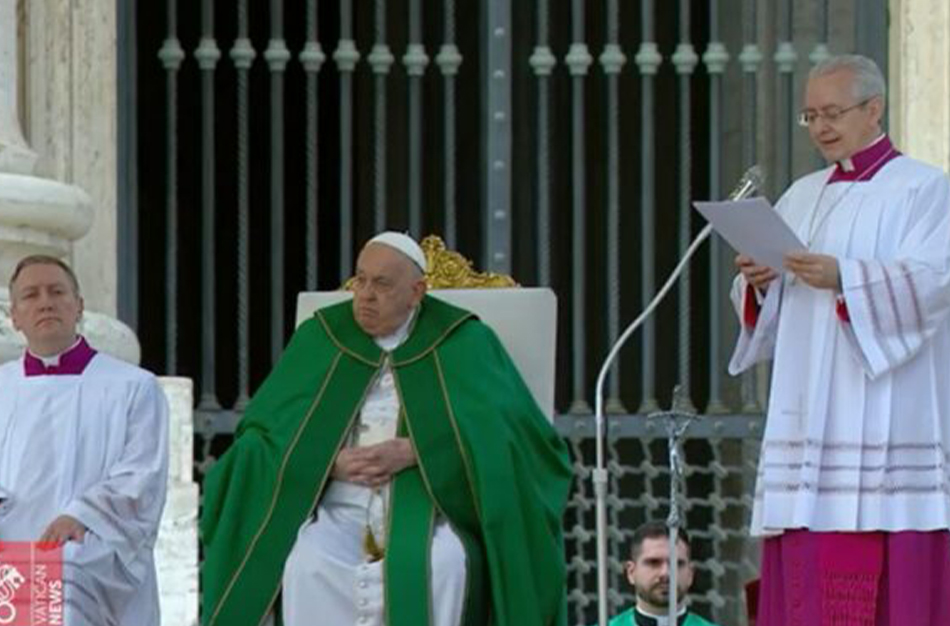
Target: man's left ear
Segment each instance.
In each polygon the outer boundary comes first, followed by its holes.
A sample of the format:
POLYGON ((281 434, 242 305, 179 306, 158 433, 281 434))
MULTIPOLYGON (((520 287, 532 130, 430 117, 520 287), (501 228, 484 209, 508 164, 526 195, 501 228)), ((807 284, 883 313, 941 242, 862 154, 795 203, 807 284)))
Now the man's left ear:
POLYGON ((635 561, 629 560, 624 563, 624 569, 625 575, 630 585, 635 585, 635 580, 634 576, 636 567, 635 561))
POLYGON ((880 125, 882 124, 885 110, 885 104, 883 96, 876 96, 868 103, 872 110, 872 115, 876 118, 876 122, 880 125))

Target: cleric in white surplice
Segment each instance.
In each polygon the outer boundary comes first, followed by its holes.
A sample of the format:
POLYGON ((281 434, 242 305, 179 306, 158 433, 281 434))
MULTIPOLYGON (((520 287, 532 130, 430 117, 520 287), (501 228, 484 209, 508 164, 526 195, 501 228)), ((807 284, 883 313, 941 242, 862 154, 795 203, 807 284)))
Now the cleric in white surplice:
POLYGON ((741 256, 733 296, 743 326, 729 369, 736 374, 762 359, 773 358, 772 382, 756 487, 752 533, 765 536, 757 626, 830 623, 887 626, 948 623, 950 611, 950 290, 950 182, 945 172, 901 154, 881 129, 886 87, 880 70, 866 57, 846 56, 822 61, 811 70, 799 121, 830 166, 796 180, 775 207, 808 249, 786 256, 783 275, 741 256))
POLYGON ((63 544, 66 599, 65 626, 158 626, 160 622, 153 550, 166 494, 168 418, 166 400, 153 374, 93 350, 76 331, 83 305, 75 275, 67 265, 53 257, 33 256, 20 261, 10 282, 11 314, 15 327, 26 335, 28 348, 23 357, 0 367, 0 541, 54 541, 63 544))

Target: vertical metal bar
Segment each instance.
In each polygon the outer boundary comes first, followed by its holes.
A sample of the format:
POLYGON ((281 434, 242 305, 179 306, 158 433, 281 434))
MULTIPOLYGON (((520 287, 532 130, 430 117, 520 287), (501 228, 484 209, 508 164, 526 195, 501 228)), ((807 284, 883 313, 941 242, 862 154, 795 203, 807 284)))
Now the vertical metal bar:
POLYGON ((462 61, 462 57, 455 43, 455 0, 445 0, 443 8, 444 26, 444 42, 436 58, 436 62, 443 76, 444 128, 444 182, 443 201, 445 213, 444 236, 448 249, 457 250, 456 178, 456 108, 455 95, 456 91, 455 78, 462 61))
MULTIPOLYGON (((888 74, 888 63, 889 39, 888 35, 889 23, 889 0, 862 0, 859 10, 856 4, 855 13, 855 51, 872 58, 878 65, 886 78, 888 74)), ((885 123, 888 116, 884 116, 885 123)))
POLYGON ((572 308, 573 380, 571 413, 589 413, 591 409, 586 399, 586 305, 586 281, 585 271, 586 237, 585 104, 584 91, 587 72, 593 61, 585 41, 585 6, 583 0, 572 0, 572 43, 565 60, 572 78, 572 259, 573 291, 572 308))
MULTIPOLYGON (((709 76, 710 135, 709 142, 710 171, 709 175, 710 197, 719 198, 721 194, 722 79, 729 57, 724 44, 720 41, 719 0, 710 0, 709 7, 710 41, 703 57, 709 76)), ((719 235, 713 232, 710 241, 710 289, 709 334, 710 338, 709 375, 709 400, 706 410, 706 414, 721 414, 729 411, 722 400, 722 373, 724 366, 722 359, 722 325, 723 291, 728 280, 727 267, 722 264, 724 252, 719 235)), ((718 576, 713 579, 713 585, 720 594, 726 597, 734 594, 724 593, 725 577, 718 576)), ((721 448, 716 442, 710 442, 710 448, 714 459, 723 467, 721 448)), ((721 563, 724 559, 722 542, 713 542, 713 549, 716 560, 721 563)), ((726 527, 722 509, 715 509, 715 524, 722 528, 726 527)), ((713 479, 717 488, 716 493, 722 493, 723 481, 720 473, 713 473, 713 479)))
POLYGON ((818 26, 818 40, 812 51, 809 55, 809 59, 813 66, 830 57, 831 56, 827 45, 828 39, 829 29, 828 0, 817 0, 816 7, 818 26))
MULTIPOLYGON (((717 198, 721 195, 722 77, 729 59, 725 46, 720 40, 719 23, 719 0, 710 0, 710 41, 703 57, 709 76, 709 105, 710 117, 709 156, 710 160, 709 183, 710 197, 717 198)), ((722 400, 722 343, 721 338, 722 326, 722 295, 727 267, 722 262, 724 252, 719 236, 714 232, 710 239, 710 290, 709 333, 710 338, 709 375, 709 401, 706 412, 711 414, 724 413, 728 410, 722 400)))
MULTIPOLYGON (((609 345, 613 345, 618 339, 620 330, 620 234, 619 155, 619 75, 627 60, 619 45, 619 9, 617 0, 607 0, 607 36, 604 50, 599 59, 606 77, 607 97, 607 288, 607 324, 609 345)), ((612 367, 609 388, 609 394, 605 408, 607 412, 622 414, 627 412, 620 398, 620 370, 618 359, 612 367)))
MULTIPOLYGON (((662 61, 654 36, 654 0, 644 0, 641 4, 641 43, 635 60, 640 72, 642 105, 640 130, 641 142, 641 286, 641 307, 645 308, 654 295, 655 287, 655 252, 654 248, 655 224, 655 177, 654 161, 655 157, 654 108, 655 76, 662 61)), ((655 321, 649 317, 645 322, 641 336, 642 345, 641 358, 642 395, 638 412, 644 414, 657 410, 654 368, 655 364, 655 321)))
MULTIPOLYGON (((818 0, 816 7, 818 22, 819 39, 809 56, 809 60, 813 66, 816 65, 831 56, 827 45, 829 25, 828 12, 828 4, 827 0, 818 0)), ((814 154, 815 169, 819 169, 825 166, 825 162, 822 156, 815 149, 814 154)))
MULTIPOLYGON (((679 0, 679 32, 680 42, 671 58, 679 78, 679 187, 679 255, 683 256, 690 243, 691 235, 691 175, 692 171, 691 112, 691 77, 697 63, 698 58, 690 41, 690 0, 679 0)), ((690 324, 691 306, 691 274, 688 266, 682 274, 678 286, 678 384, 683 388, 683 397, 689 404, 686 410, 692 412, 690 364, 691 350, 690 324)))
POLYGON ((409 178, 408 182, 409 208, 409 229, 411 234, 418 239, 422 236, 422 139, 423 135, 422 116, 422 78, 429 61, 422 41, 422 9, 421 0, 409 0, 409 39, 406 52, 402 59, 408 75, 409 105, 409 178))
POLYGON ((214 265, 216 257, 215 252, 215 146, 214 109, 215 105, 214 74, 216 65, 220 57, 220 51, 214 38, 214 11, 213 0, 202 0, 202 36, 195 54, 201 73, 202 137, 202 279, 201 283, 202 317, 202 340, 201 392, 198 410, 216 410, 221 408, 216 395, 216 317, 215 276, 214 265))
MULTIPOLYGON (((758 87, 757 74, 764 58, 757 43, 757 27, 756 4, 759 0, 745 0, 743 32, 745 43, 738 59, 743 70, 743 81, 742 150, 744 167, 749 167, 756 163, 757 157, 756 130, 757 126, 757 91, 758 87)), ((748 371, 741 377, 741 389, 742 411, 746 413, 759 413, 761 409, 757 399, 755 371, 748 371)))
POLYGON ((284 344, 284 245, 285 235, 284 202, 285 163, 284 154, 284 73, 290 54, 283 38, 283 0, 270 0, 271 37, 264 55, 270 70, 271 97, 270 102, 271 150, 270 188, 271 308, 271 360, 274 365, 279 358, 284 344))
POLYGON ((536 249, 539 285, 548 287, 551 283, 551 233, 550 216, 551 210, 550 187, 550 171, 551 167, 550 146, 550 77, 557 60, 548 45, 549 13, 549 0, 538 0, 537 11, 537 42, 529 61, 537 81, 538 105, 537 122, 537 177, 536 181, 537 205, 536 221, 537 239, 536 249))
POLYGON ((117 72, 118 76, 117 145, 118 157, 117 170, 117 307, 118 317, 134 330, 138 329, 139 299, 139 227, 137 109, 135 105, 137 98, 137 69, 138 49, 136 23, 137 19, 137 3, 115 1, 117 28, 117 72))
POLYGON ((349 276, 353 263, 353 203, 352 199, 353 159, 352 147, 353 137, 353 73, 360 57, 352 37, 352 0, 342 0, 340 12, 340 39, 333 56, 340 73, 340 244, 340 258, 339 279, 341 283, 349 276))
POLYGON ((318 157, 318 74, 325 60, 325 56, 318 40, 317 0, 307 0, 306 23, 307 40, 299 56, 306 75, 306 186, 306 273, 305 282, 307 290, 316 291, 318 283, 318 188, 319 180, 318 157))
POLYGON ((367 58, 375 77, 374 103, 374 160, 373 164, 374 182, 374 220, 375 232, 382 232, 386 227, 387 217, 386 213, 387 187, 387 77, 394 58, 386 42, 386 0, 375 0, 375 20, 376 42, 367 58))
POLYGON ((177 36, 177 0, 167 0, 167 34, 158 55, 166 71, 166 184, 165 204, 166 214, 166 270, 165 301, 166 324, 165 341, 165 372, 174 376, 177 372, 177 341, 178 331, 177 314, 178 266, 177 262, 178 246, 177 214, 178 210, 177 142, 178 126, 177 91, 177 74, 185 55, 177 36))
POLYGON ((778 121, 776 189, 784 190, 791 181, 793 161, 792 156, 792 136, 794 120, 793 87, 794 73, 797 57, 792 39, 793 17, 793 3, 789 0, 782 0, 779 4, 780 40, 773 58, 778 70, 776 118, 778 121))
POLYGON ((239 411, 244 409, 249 399, 249 191, 249 70, 256 55, 248 35, 248 13, 247 0, 239 0, 237 16, 237 37, 230 52, 230 56, 235 66, 237 75, 237 202, 238 206, 237 233, 237 273, 238 375, 237 394, 235 409, 239 411))
POLYGON ((483 129, 486 160, 483 222, 485 226, 484 235, 485 257, 483 266, 492 272, 511 273, 511 135, 508 125, 502 126, 492 120, 498 119, 507 120, 511 118, 511 68, 512 46, 511 25, 512 0, 485 1, 483 5, 486 16, 484 23, 486 30, 483 45, 486 62, 485 84, 486 102, 483 129))

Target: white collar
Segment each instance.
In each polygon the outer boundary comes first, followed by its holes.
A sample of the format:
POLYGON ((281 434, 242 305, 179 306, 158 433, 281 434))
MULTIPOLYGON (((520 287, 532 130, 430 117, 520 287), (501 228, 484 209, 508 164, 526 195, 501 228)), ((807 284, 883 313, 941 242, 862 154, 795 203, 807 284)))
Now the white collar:
MULTIPOLYGON (((670 626, 668 615, 666 612, 660 615, 654 614, 641 608, 638 605, 633 609, 637 612, 656 621, 656 626, 670 626)), ((687 610, 685 602, 678 607, 677 618, 685 614, 687 610)))
POLYGON ((410 312, 406 320, 392 333, 388 335, 380 337, 374 337, 375 343, 383 350, 390 352, 394 350, 408 338, 418 307, 414 307, 410 312))
POLYGON ((47 356, 40 356, 28 350, 29 354, 42 362, 45 367, 58 367, 59 365, 61 356, 72 350, 78 346, 82 339, 82 337, 78 334, 73 344, 61 351, 55 354, 47 356))

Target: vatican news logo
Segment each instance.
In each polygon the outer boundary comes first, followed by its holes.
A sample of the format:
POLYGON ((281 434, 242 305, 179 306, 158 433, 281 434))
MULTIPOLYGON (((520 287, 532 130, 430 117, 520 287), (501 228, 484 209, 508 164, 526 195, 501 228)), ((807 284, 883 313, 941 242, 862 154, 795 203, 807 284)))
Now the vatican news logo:
POLYGON ((32 542, 0 542, 0 626, 64 626, 64 607, 65 603, 62 570, 62 548, 53 544, 32 542))

